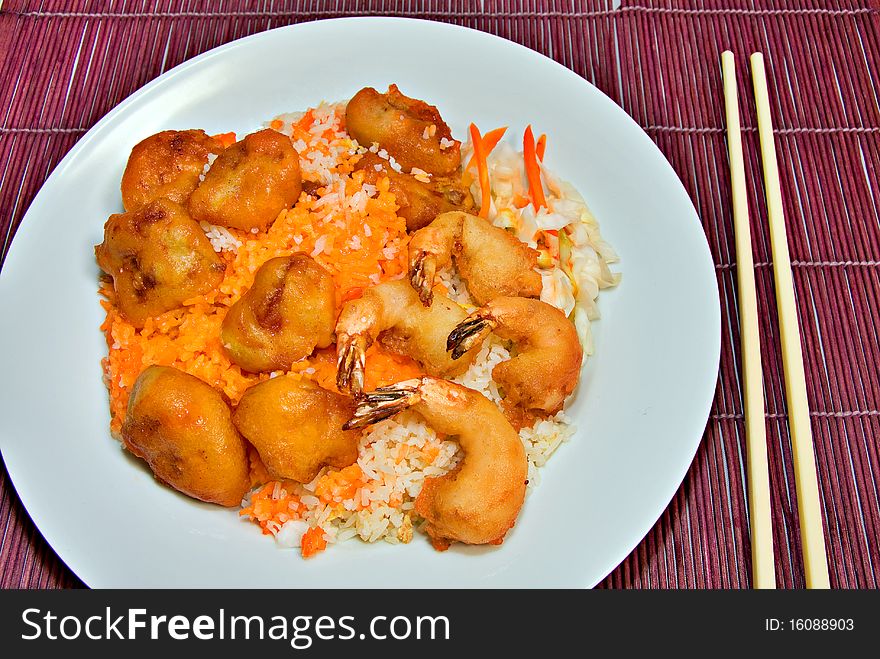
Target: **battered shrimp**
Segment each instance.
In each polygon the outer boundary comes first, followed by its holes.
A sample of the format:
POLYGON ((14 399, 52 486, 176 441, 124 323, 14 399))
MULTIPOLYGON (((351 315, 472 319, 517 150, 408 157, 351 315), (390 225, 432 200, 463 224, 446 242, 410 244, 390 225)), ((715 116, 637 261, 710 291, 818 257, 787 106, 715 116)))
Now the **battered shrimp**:
POLYGON ((365 148, 376 142, 389 152, 404 169, 408 171, 415 167, 436 175, 449 175, 460 170, 460 142, 452 139, 451 131, 440 115, 436 107, 402 94, 396 85, 391 84, 386 94, 382 94, 370 87, 363 88, 348 102, 346 110, 346 129, 365 148))
POLYGON ((474 201, 469 190, 463 185, 457 177, 435 177, 428 183, 417 180, 412 175, 396 172, 389 165, 388 161, 368 151, 357 164, 355 168, 364 172, 364 183, 376 184, 379 179, 385 177, 389 179, 389 191, 395 195, 395 200, 399 207, 397 214, 406 220, 407 231, 415 231, 427 225, 442 213, 454 210, 468 210, 474 207, 474 201))
POLYGON ((266 230, 282 210, 293 205, 299 197, 302 187, 298 153, 287 136, 270 129, 265 129, 247 136, 221 153, 189 199, 189 208, 194 220, 245 230, 266 230))
POLYGON ((506 231, 478 217, 464 212, 455 211, 441 214, 431 224, 412 234, 409 246, 410 280, 424 305, 430 305, 437 270, 448 266, 453 258, 461 276, 476 304, 484 304, 499 296, 540 297, 543 279, 534 269, 537 263, 537 252, 506 231))
POLYGON ((363 391, 365 351, 381 334, 382 343, 392 351, 414 358, 428 374, 439 376, 452 376, 464 371, 473 360, 479 347, 476 343, 469 351, 462 351, 463 360, 453 359, 444 349, 446 338, 456 325, 467 317, 465 313, 457 304, 439 295, 430 309, 424 307, 411 287, 404 279, 384 283, 366 290, 361 298, 347 302, 343 307, 336 325, 338 363, 337 384, 339 389, 357 395, 363 391))
POLYGON ((128 213, 111 215, 104 226, 104 242, 95 248, 96 259, 101 269, 113 278, 117 306, 125 317, 136 327, 142 327, 146 319, 178 307, 187 299, 207 292, 218 286, 223 278, 225 267, 204 232, 183 207, 163 197, 128 213))
POLYGON ((219 154, 223 149, 221 144, 201 130, 174 131, 170 130, 155 134, 143 140, 132 149, 121 183, 123 205, 126 211, 134 210, 158 198, 164 197, 182 205, 200 183, 200 178, 210 154, 219 154))
POLYGON ((157 478, 191 497, 225 506, 238 506, 250 486, 248 461, 246 444, 233 425, 230 410, 220 393, 198 378, 170 367, 150 366, 140 374, 133 388, 122 430, 124 445, 131 453, 146 460, 157 478))
POLYGON ((405 381, 367 393, 359 403, 353 418, 346 424, 346 428, 359 428, 388 417, 406 408, 410 408, 422 416, 437 432, 456 437, 465 456, 455 470, 437 478, 427 478, 415 502, 415 511, 427 520, 426 531, 437 549, 446 549, 452 540, 470 544, 500 544, 508 530, 514 525, 524 500, 527 474, 527 461, 523 446, 518 435, 495 404, 476 391, 448 381, 429 377, 405 381))
POLYGON ((311 482, 324 464, 343 469, 357 460, 357 449, 360 433, 353 430, 343 430, 342 426, 351 416, 355 406, 351 399, 323 389, 313 382, 293 376, 280 376, 255 385, 246 391, 233 416, 233 422, 243 436, 255 446, 265 466, 274 478, 289 479, 304 483, 311 482))
POLYGON ((565 399, 577 385, 583 353, 574 325, 556 308, 539 300, 513 297, 501 297, 493 300, 473 313, 450 333, 446 346, 454 358, 478 345, 491 331, 503 339, 512 341, 519 350, 516 356, 495 366, 492 376, 504 391, 506 400, 527 410, 539 410, 552 414, 561 409, 565 399))
POLYGON ((328 347, 332 341, 335 316, 335 287, 331 275, 306 254, 299 253, 285 257, 277 257, 267 261, 257 270, 252 287, 229 309, 221 327, 220 338, 233 362, 247 371, 258 372, 289 369, 292 363, 307 356, 316 348, 328 347))

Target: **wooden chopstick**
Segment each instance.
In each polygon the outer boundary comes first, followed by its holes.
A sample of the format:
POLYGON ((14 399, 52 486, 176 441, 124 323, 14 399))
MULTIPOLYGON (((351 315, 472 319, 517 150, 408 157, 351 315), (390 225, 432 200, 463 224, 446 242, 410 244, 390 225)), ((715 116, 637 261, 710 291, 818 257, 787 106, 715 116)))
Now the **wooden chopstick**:
POLYGON ((738 283, 738 298, 740 315, 747 456, 747 464, 752 560, 753 588, 770 589, 776 588, 770 500, 770 491, 758 318, 758 313, 741 134, 734 54, 726 50, 722 55, 722 72, 730 165, 738 283))
POLYGON ((819 494, 817 472, 806 389, 804 366, 788 245, 764 63, 762 53, 753 53, 750 58, 758 123, 768 214, 786 390, 786 397, 792 443, 802 548, 807 588, 830 588, 819 494))

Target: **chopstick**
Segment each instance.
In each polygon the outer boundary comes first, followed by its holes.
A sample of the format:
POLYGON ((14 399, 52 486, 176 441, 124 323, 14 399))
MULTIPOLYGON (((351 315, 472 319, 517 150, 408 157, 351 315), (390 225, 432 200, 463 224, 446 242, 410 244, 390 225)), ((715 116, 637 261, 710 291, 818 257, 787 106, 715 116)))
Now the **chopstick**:
POLYGON ((752 560, 753 588, 770 589, 776 588, 770 500, 769 469, 768 464, 757 302, 740 125, 734 54, 726 50, 722 55, 722 73, 730 166, 735 237, 743 371, 749 505, 752 560))
POLYGON ((807 588, 830 588, 819 494, 817 472, 806 390, 804 367, 789 251, 784 216, 764 63, 762 53, 753 53, 750 58, 758 123, 770 233, 787 402, 792 443, 802 548, 807 588))

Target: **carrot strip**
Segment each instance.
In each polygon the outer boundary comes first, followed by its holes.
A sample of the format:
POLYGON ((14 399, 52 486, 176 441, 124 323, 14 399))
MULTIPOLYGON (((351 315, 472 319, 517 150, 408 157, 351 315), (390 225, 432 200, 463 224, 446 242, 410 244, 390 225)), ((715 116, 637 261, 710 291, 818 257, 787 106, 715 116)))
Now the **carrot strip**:
MULTIPOLYGON (((497 145, 507 130, 506 126, 491 130, 482 136, 482 140, 485 158, 488 158, 488 156, 497 145)), ((464 170, 466 171, 471 168, 475 163, 476 154, 472 154, 464 170)))
POLYGON ((229 132, 225 133, 219 134, 211 136, 218 141, 225 148, 227 148, 236 142, 236 136, 235 132, 229 132))
POLYGON ((476 125, 471 123, 469 129, 474 148, 474 155, 478 169, 481 194, 481 204, 479 216, 487 219, 491 201, 491 194, 488 170, 483 140, 476 125))
POLYGON ((531 126, 532 125, 528 125, 524 134, 524 158, 526 174, 528 181, 530 194, 533 206, 537 213, 541 206, 548 207, 544 194, 540 174, 540 170, 537 158, 535 146, 535 141, 531 126))
POLYGON ((546 134, 542 134, 538 139, 536 145, 536 154, 539 161, 543 162, 546 146, 546 134))

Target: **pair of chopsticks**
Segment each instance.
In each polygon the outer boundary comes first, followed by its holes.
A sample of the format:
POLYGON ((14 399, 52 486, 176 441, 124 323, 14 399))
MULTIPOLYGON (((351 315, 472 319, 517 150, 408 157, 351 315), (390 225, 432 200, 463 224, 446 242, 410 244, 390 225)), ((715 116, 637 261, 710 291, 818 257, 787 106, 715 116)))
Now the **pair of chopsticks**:
MULTIPOLYGON (((790 429, 791 433, 802 546, 807 588, 829 588, 829 579, 812 434, 810 423, 799 325, 796 310, 792 275, 763 57, 761 53, 753 53, 750 57, 766 194, 790 429)), ((741 327, 750 519, 753 562, 753 584, 755 588, 776 588, 775 579, 769 481, 757 303, 739 114, 734 54, 726 50, 722 55, 722 68, 732 189, 741 327)))

